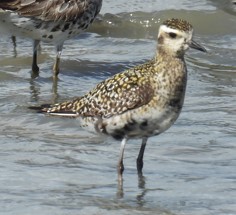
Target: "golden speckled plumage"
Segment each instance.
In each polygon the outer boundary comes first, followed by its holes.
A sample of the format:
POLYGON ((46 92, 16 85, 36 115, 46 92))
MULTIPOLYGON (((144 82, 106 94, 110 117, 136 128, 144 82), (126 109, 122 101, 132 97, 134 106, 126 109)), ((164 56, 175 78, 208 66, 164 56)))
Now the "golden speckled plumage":
POLYGON ((187 32, 191 30, 192 30, 192 25, 186 21, 181 19, 171 18, 173 19, 169 19, 164 22, 163 21, 163 25, 167 25, 165 26, 169 27, 173 29, 176 29, 181 31, 185 31, 187 32))
POLYGON ((124 113, 126 111, 134 109, 144 105, 148 103, 152 99, 154 92, 151 81, 150 73, 154 72, 154 68, 153 61, 148 62, 148 63, 115 75, 99 84, 92 90, 84 96, 76 99, 72 101, 62 103, 54 106, 46 111, 51 112, 66 112, 71 111, 75 113, 79 116, 99 116, 107 118, 115 115, 124 113))
POLYGON ((161 25, 158 36, 158 48, 156 56, 148 62, 118 74, 100 83, 92 90, 82 97, 69 101, 54 105, 49 108, 41 109, 51 115, 72 116, 80 118, 81 126, 85 127, 91 124, 97 132, 106 134, 118 139, 122 139, 120 158, 118 164, 118 173, 121 175, 123 171, 123 159, 124 147, 127 140, 131 138, 142 138, 142 144, 137 161, 137 168, 139 173, 141 173, 143 164, 143 155, 146 143, 148 137, 160 134, 170 127, 176 120, 180 114, 184 99, 187 80, 187 71, 184 59, 185 51, 190 47, 197 49, 201 51, 205 51, 205 49, 192 40, 192 26, 186 21, 175 19, 171 19, 166 21, 161 25))

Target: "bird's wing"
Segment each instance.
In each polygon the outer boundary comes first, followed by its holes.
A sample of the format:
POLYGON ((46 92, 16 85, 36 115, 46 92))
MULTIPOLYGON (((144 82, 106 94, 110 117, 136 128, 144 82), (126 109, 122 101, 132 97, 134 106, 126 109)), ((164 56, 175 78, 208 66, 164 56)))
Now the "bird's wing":
POLYGON ((101 3, 99 0, 95 1, 73 0, 0 0, 0 8, 5 10, 9 10, 17 12, 20 15, 28 17, 34 17, 41 20, 46 21, 57 21, 61 20, 66 21, 73 21, 78 19, 84 15, 86 11, 90 11, 94 14, 94 18, 98 14, 101 8, 101 3))
POLYGON ((150 77, 140 70, 131 69, 123 73, 118 74, 104 81, 97 85, 94 89, 84 96, 80 98, 54 105, 54 106, 42 110, 52 115, 59 115, 70 116, 67 114, 72 114, 75 116, 82 116, 89 117, 87 116, 102 117, 110 117, 114 115, 118 115, 123 113, 129 110, 137 108, 142 106, 148 103, 153 98, 154 94, 154 90, 150 81, 150 77))

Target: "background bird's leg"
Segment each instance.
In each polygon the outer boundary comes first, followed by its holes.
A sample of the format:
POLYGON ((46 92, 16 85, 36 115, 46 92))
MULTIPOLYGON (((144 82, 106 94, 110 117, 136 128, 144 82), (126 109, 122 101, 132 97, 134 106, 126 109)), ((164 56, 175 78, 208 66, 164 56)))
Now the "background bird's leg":
POLYGON ((33 45, 33 57, 32 66, 32 70, 33 74, 32 75, 33 77, 37 77, 39 72, 39 68, 37 64, 37 52, 38 46, 40 42, 39 40, 34 40, 33 45))
POLYGON ((143 157, 146 145, 147 139, 145 136, 142 140, 142 142, 138 157, 136 162, 137 166, 137 170, 139 175, 142 175, 143 161, 143 157))
POLYGON ((58 45, 57 44, 56 50, 57 48, 57 54, 55 63, 53 67, 53 76, 56 77, 58 76, 60 68, 59 68, 61 53, 62 53, 63 43, 62 43, 58 45))
POLYGON ((17 46, 16 41, 16 37, 15 36, 11 36, 12 44, 13 42, 13 47, 14 57, 18 56, 17 55, 16 46, 17 46))
POLYGON ((53 80, 52 91, 53 95, 52 102, 53 104, 57 103, 58 95, 58 77, 57 76, 53 76, 53 80))

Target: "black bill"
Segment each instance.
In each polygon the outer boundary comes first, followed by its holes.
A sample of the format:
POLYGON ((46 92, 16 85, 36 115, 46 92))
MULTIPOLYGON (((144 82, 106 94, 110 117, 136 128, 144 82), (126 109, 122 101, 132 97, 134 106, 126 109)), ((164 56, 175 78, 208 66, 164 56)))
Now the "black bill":
POLYGON ((190 47, 197 50, 204 52, 207 52, 207 50, 202 46, 196 42, 192 40, 190 44, 190 47))

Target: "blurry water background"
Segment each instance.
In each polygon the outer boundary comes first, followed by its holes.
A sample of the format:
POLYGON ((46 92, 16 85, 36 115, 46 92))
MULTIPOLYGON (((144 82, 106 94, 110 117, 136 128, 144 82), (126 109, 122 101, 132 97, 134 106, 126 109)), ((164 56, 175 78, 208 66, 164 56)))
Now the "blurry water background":
POLYGON ((0 214, 13 215, 23 214, 58 215, 72 214, 101 215, 159 214, 214 215, 236 214, 236 43, 236 7, 231 0, 198 0, 194 1, 184 0, 159 1, 155 0, 104 0, 102 10, 98 18, 88 31, 73 39, 65 42, 57 90, 52 84, 52 74, 51 70, 55 57, 54 47, 43 43, 39 58, 40 74, 38 78, 31 78, 32 42, 28 39, 17 38, 17 46, 15 51, 10 36, 1 35, 0 40, 0 214), (156 37, 159 25, 163 20, 173 17, 184 18, 194 25, 196 40, 208 49, 207 55, 190 49, 186 57, 189 72, 186 99, 182 113, 174 126, 159 136, 149 139, 144 158, 144 178, 138 178, 136 171, 136 158, 142 141, 134 140, 128 142, 125 153, 125 166, 123 187, 118 186, 116 170, 120 143, 110 138, 101 138, 80 129, 75 119, 54 118, 36 114, 26 108, 29 106, 61 101, 81 95, 105 78, 146 61, 154 56, 156 45, 156 37))

